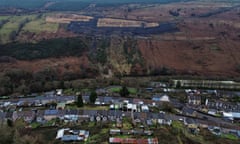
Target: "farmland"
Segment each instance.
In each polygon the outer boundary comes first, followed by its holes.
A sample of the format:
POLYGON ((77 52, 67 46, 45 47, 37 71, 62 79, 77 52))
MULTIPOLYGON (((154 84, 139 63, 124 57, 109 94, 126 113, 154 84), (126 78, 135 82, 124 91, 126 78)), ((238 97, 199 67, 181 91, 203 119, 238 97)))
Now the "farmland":
POLYGON ((37 34, 42 32, 55 33, 58 29, 58 24, 46 22, 45 19, 46 15, 23 15, 19 16, 0 16, 0 22, 2 22, 2 24, 0 27, 0 43, 8 43, 19 39, 22 35, 22 34, 27 32, 37 34))
POLYGON ((46 21, 45 20, 46 15, 45 17, 45 15, 41 15, 39 18, 39 16, 35 16, 34 20, 33 20, 29 22, 24 26, 22 30, 25 32, 39 33, 44 31, 47 32, 56 32, 58 30, 58 26, 60 25, 56 24, 53 24, 46 21))

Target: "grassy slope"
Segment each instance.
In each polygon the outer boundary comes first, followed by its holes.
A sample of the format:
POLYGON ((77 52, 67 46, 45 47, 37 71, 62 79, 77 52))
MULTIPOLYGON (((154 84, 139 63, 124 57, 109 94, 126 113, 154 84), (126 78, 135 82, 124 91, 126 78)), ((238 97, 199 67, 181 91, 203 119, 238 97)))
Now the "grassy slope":
POLYGON ((19 27, 22 22, 26 20, 28 20, 28 22, 24 25, 20 31, 20 33, 23 32, 29 32, 37 34, 43 32, 55 32, 58 30, 59 24, 53 23, 49 23, 45 21, 45 15, 39 17, 38 15, 24 15, 20 16, 0 16, 0 21, 8 19, 9 21, 0 28, 0 42, 3 43, 7 43, 11 42, 10 37, 11 33, 15 31, 15 32, 19 30, 19 27))
POLYGON ((24 26, 22 30, 28 32, 36 33, 40 33, 44 31, 45 32, 56 32, 58 29, 59 24, 55 23, 49 23, 45 21, 45 17, 46 18, 44 14, 43 16, 39 17, 41 18, 35 17, 35 19, 31 21, 24 26))

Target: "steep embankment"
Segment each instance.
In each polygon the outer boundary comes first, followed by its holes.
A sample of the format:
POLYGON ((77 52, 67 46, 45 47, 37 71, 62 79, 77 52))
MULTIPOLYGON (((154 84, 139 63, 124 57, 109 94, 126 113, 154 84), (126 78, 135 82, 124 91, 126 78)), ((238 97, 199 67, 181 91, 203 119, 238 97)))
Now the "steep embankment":
POLYGON ((207 43, 201 44, 201 42, 198 42, 200 46, 196 45, 196 43, 192 44, 186 41, 169 41, 147 40, 138 40, 138 46, 145 61, 147 67, 151 67, 156 69, 158 68, 165 67, 176 70, 175 72, 179 74, 193 74, 209 76, 209 75, 214 76, 214 75, 225 76, 235 76, 239 75, 238 71, 240 59, 239 60, 240 52, 237 47, 232 46, 237 43, 233 41, 227 41, 220 43, 217 45, 211 43, 207 43))

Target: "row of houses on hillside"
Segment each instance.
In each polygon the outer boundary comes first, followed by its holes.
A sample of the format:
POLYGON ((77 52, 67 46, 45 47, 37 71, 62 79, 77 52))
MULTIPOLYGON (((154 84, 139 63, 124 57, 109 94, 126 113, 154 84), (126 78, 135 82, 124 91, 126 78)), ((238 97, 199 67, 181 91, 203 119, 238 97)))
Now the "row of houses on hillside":
MULTIPOLYGON (((170 99, 168 95, 162 94, 156 94, 154 95, 153 95, 151 100, 149 99, 130 98, 120 97, 104 96, 98 96, 95 102, 96 105, 108 105, 112 104, 126 102, 127 100, 127 103, 139 104, 154 105, 161 104, 163 102, 170 102, 170 99)), ((84 103, 90 103, 90 96, 88 95, 83 95, 82 98, 84 103)))
MULTIPOLYGON (((43 123, 56 119, 63 120, 61 121, 68 122, 74 122, 89 121, 104 122, 113 121, 117 121, 121 122, 124 116, 125 117, 130 117, 137 123, 143 123, 149 125, 157 124, 162 124, 171 125, 172 121, 172 120, 167 117, 164 113, 139 112, 125 112, 118 110, 73 110, 70 109, 66 110, 49 110, 27 111, 16 111, 12 113, 6 113, 2 113, 3 118, 1 119, 10 119, 14 121, 21 119, 28 123, 34 122, 43 123), (4 117, 7 115, 8 114, 8 117, 4 117)), ((1 117, 1 112, 0 115, 1 117)))
POLYGON ((233 112, 240 112, 240 103, 224 102, 226 101, 216 100, 210 100, 206 99, 205 105, 210 109, 215 109, 220 111, 233 112))

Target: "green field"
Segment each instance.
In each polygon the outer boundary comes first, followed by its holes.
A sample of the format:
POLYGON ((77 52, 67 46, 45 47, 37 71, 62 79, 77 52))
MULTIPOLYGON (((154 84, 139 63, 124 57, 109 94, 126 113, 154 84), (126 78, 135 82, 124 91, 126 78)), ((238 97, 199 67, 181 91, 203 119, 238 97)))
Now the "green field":
POLYGON ((24 17, 26 16, 14 16, 10 17, 2 16, 4 17, 0 17, 0 19, 8 19, 9 21, 2 26, 0 30, 0 39, 2 43, 6 43, 11 41, 10 35, 14 32, 16 33, 19 29, 20 27, 20 23, 21 23, 27 19, 28 17, 29 16, 24 17))
MULTIPOLYGON (((110 92, 116 93, 119 93, 122 87, 120 86, 115 86, 108 89, 110 92)), ((128 90, 130 94, 136 94, 137 93, 137 89, 135 88, 129 88, 128 86, 128 90)))
POLYGON ((107 106, 98 106, 84 105, 84 107, 77 107, 77 105, 73 104, 69 105, 66 105, 67 110, 68 109, 72 109, 87 110, 107 110, 110 108, 107 106))
POLYGON ((15 37, 14 40, 16 40, 18 36, 20 37, 22 36, 18 34, 20 34, 23 32, 29 32, 37 34, 43 32, 48 32, 53 33, 57 31, 59 26, 59 24, 55 23, 49 23, 45 21, 46 15, 38 15, 34 14, 36 15, 30 15, 12 16, 0 16, 0 22, 5 20, 9 20, 7 22, 3 23, 0 27, 0 43, 5 44, 13 41, 13 37, 15 37))
POLYGON ((236 135, 230 134, 223 134, 222 137, 225 138, 232 140, 238 140, 238 137, 236 135))
POLYGON ((22 30, 25 31, 34 33, 38 33, 37 34, 44 31, 47 32, 56 32, 58 30, 59 24, 55 23, 49 23, 45 21, 45 17, 46 19, 45 15, 39 18, 36 16, 35 15, 35 19, 31 21, 24 26, 22 30))
POLYGON ((0 16, 0 21, 8 19, 10 16, 0 16))

